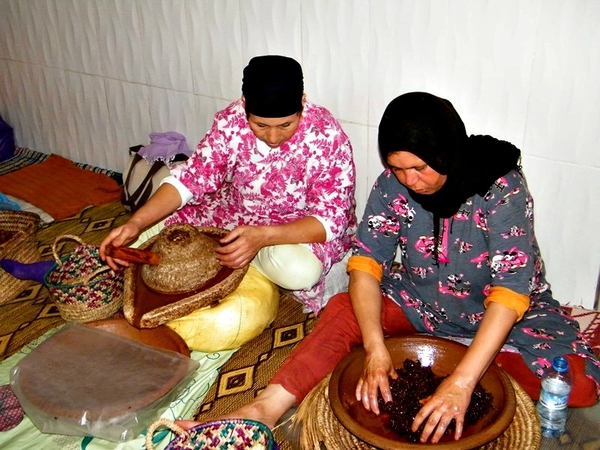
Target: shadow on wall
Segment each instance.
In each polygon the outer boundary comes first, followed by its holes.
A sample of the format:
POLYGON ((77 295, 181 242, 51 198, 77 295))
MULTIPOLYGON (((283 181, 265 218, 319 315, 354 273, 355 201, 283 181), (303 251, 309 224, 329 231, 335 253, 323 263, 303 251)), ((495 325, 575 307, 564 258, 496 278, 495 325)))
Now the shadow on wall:
POLYGON ((594 310, 600 311, 600 268, 597 282, 595 298, 594 305, 594 310))

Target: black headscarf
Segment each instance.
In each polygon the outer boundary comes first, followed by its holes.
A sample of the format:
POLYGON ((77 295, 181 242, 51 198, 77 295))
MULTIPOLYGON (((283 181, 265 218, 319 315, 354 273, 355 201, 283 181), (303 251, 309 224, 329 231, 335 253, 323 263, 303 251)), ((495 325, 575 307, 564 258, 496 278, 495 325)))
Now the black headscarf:
POLYGON ((286 117, 296 113, 302 111, 302 99, 304 91, 302 68, 298 62, 291 58, 277 55, 266 55, 252 58, 243 72, 242 91, 245 98, 245 104, 246 112, 260 117, 273 118, 286 117))
POLYGON ((409 189, 411 197, 434 215, 434 236, 437 242, 439 235, 439 219, 452 217, 468 198, 476 194, 485 195, 495 181, 513 169, 520 170, 520 150, 510 143, 496 139, 490 136, 476 135, 467 136, 464 124, 450 101, 422 92, 414 92, 402 95, 393 100, 385 110, 379 126, 379 149, 382 160, 385 164, 389 155, 397 151, 408 151, 421 159, 437 172, 447 176, 446 182, 436 193, 428 195, 415 193, 409 189))

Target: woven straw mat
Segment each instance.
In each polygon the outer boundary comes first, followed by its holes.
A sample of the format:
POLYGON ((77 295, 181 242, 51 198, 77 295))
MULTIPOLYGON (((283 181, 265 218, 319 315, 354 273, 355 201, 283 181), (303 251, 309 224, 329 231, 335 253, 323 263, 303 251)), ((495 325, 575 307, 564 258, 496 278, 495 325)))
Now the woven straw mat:
MULTIPOLYGON (((301 422, 300 443, 302 449, 321 449, 323 444, 327 449, 340 449, 377 450, 363 441, 358 439, 346 430, 337 419, 330 407, 328 393, 329 375, 311 391, 299 407, 293 420, 301 422)), ((485 450, 512 450, 520 448, 526 448, 530 450, 536 450, 540 448, 541 437, 540 428, 533 403, 530 398, 520 386, 511 378, 515 392, 517 405, 514 420, 505 432, 497 439, 479 448, 485 450)))

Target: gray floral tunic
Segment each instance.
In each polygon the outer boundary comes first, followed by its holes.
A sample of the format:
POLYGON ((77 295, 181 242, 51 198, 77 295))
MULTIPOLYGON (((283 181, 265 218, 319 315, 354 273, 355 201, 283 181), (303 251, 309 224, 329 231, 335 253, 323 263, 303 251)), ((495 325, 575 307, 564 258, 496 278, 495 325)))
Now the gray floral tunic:
POLYGON ((558 301, 554 299, 544 274, 544 266, 534 233, 533 201, 522 174, 514 170, 497 180, 484 197, 476 195, 468 199, 453 217, 441 221, 438 243, 438 264, 434 258, 433 215, 412 199, 408 191, 388 169, 378 177, 373 188, 355 240, 353 254, 371 257, 383 266, 382 292, 400 306, 413 326, 420 332, 449 337, 473 338, 485 311, 483 303, 492 286, 500 286, 530 297, 530 307, 521 320, 516 323, 506 342, 520 351, 532 371, 540 376, 556 356, 575 352, 586 359, 586 370, 600 388, 600 364, 579 331, 577 322, 563 312, 558 301))

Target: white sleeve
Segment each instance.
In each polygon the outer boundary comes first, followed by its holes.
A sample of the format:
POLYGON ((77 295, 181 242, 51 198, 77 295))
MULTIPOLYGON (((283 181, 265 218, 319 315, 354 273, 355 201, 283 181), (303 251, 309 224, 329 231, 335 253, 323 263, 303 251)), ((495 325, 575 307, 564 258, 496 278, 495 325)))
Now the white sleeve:
POLYGON ((191 191, 185 186, 176 178, 173 175, 169 175, 161 181, 160 185, 167 183, 173 186, 178 192, 182 200, 181 204, 178 209, 180 209, 188 203, 193 197, 191 191))
POLYGON ((326 234, 326 242, 327 242, 331 241, 334 237, 330 226, 326 220, 316 215, 311 215, 311 217, 313 217, 319 221, 323 226, 325 230, 326 234))

